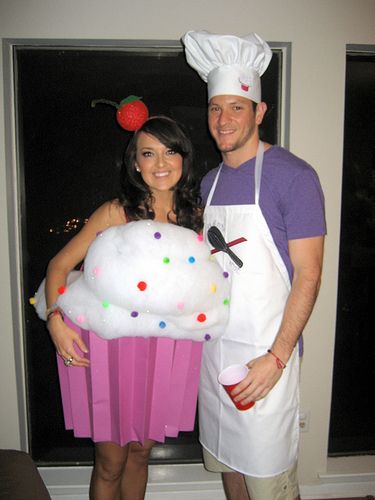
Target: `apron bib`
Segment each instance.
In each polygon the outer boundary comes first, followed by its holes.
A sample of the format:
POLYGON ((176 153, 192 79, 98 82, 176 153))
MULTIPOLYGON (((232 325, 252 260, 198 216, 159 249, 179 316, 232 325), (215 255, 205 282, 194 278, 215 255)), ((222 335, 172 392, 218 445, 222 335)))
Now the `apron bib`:
POLYGON ((244 263, 242 268, 237 267, 226 253, 220 252, 214 255, 222 267, 228 273, 232 288, 230 306, 230 318, 223 336, 204 345, 199 398, 200 440, 204 447, 222 463, 246 475, 264 477, 276 475, 290 468, 296 462, 299 433, 298 411, 299 407, 299 367, 298 348, 294 350, 280 379, 268 395, 246 411, 238 411, 217 380, 220 371, 231 364, 244 363, 264 354, 271 346, 278 331, 290 289, 290 282, 287 270, 273 239, 259 206, 259 201, 264 145, 260 141, 255 164, 255 205, 211 206, 211 202, 220 174, 220 167, 210 192, 204 214, 205 233, 211 225, 218 226, 227 242, 243 237, 248 240, 231 248, 244 263))

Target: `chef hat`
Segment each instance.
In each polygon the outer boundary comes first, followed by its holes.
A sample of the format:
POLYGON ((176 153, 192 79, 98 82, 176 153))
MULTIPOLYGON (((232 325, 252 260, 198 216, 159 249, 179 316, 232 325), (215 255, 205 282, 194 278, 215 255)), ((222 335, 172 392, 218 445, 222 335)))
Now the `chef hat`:
POLYGON ((184 44, 187 61, 190 66, 197 71, 200 76, 208 85, 208 100, 217 95, 235 95, 245 97, 257 103, 261 102, 261 88, 260 77, 266 70, 273 54, 267 43, 255 33, 240 37, 229 35, 223 35, 213 34, 206 31, 189 31, 181 38, 184 44))

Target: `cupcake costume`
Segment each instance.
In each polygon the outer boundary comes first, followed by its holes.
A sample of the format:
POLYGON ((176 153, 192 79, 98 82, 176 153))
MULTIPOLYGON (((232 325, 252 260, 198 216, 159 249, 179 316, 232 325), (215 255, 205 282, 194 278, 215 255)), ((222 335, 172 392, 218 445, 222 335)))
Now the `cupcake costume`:
MULTIPOLYGON (((191 230, 171 224, 143 220, 112 227, 98 234, 89 249, 84 264, 84 270, 71 272, 57 302, 64 313, 66 323, 81 335, 89 350, 90 368, 65 366, 61 357, 57 356, 65 426, 73 430, 76 437, 91 437, 94 442, 111 441, 122 446, 131 441, 144 442, 147 438, 163 443, 166 437, 176 437, 180 431, 191 431, 194 427, 202 349, 203 343, 212 342, 220 336, 228 319, 229 307, 229 278, 211 256, 209 248, 201 236, 191 230)), ((45 320, 44 280, 35 296, 35 307, 40 317, 45 320)))

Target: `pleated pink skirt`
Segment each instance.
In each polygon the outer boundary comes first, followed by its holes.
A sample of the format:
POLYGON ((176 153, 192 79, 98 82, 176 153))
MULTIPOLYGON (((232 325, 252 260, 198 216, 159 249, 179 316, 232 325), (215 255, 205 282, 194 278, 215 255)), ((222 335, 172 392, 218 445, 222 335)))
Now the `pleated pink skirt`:
POLYGON ((201 360, 202 342, 164 338, 125 337, 108 341, 98 337, 95 333, 80 329, 66 318, 67 324, 81 335, 89 350, 90 368, 65 366, 61 357, 57 356, 64 417, 66 429, 71 429, 76 437, 90 438, 95 442, 113 442, 122 446, 132 441, 144 442, 147 438, 163 443, 166 437, 176 437, 180 431, 190 431, 194 428, 201 360))

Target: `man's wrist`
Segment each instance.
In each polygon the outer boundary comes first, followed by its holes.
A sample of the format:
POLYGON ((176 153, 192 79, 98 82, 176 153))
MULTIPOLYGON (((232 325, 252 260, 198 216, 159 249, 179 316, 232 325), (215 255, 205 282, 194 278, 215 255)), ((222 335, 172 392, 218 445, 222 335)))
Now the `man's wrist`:
POLYGON ((283 360, 270 349, 268 349, 267 352, 268 353, 274 358, 278 369, 285 369, 287 365, 286 364, 283 360))

